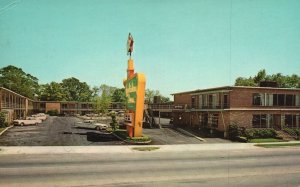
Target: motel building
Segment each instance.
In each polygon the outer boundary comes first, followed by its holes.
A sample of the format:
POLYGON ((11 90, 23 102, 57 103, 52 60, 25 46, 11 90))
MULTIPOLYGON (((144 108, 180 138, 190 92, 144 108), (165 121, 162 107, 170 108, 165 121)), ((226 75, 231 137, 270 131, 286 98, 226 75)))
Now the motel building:
POLYGON ((173 119, 173 123, 175 126, 192 128, 194 129, 207 128, 219 131, 220 132, 224 132, 224 137, 229 124, 236 123, 238 126, 248 128, 273 128, 276 130, 281 130, 284 128, 300 128, 300 89, 279 88, 271 87, 254 87, 232 86, 226 86, 222 87, 218 87, 171 94, 174 96, 173 119))
MULTIPOLYGON (((3 87, 0 87, 0 111, 4 113, 6 117, 6 121, 10 123, 15 119, 23 119, 33 114, 38 113, 46 113, 49 111, 57 111, 61 115, 77 115, 75 114, 83 115, 93 113, 94 111, 92 102, 88 102, 66 101, 40 101, 32 100, 26 97, 12 91, 3 87)), ((116 110, 114 111, 124 110, 124 104, 120 103, 112 103, 108 110, 116 110)))

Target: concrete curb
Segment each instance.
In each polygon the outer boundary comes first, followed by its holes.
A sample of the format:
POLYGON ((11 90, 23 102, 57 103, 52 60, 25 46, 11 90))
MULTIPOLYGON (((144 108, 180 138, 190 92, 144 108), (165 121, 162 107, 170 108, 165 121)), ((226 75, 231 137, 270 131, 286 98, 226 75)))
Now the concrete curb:
MULTIPOLYGON (((144 152, 131 149, 137 147, 147 147, 147 145, 124 145, 122 146, 0 146, 0 155, 21 154, 121 154, 136 153, 143 154, 144 152)), ((159 147, 159 149, 151 152, 156 153, 171 153, 190 152, 194 152, 201 153, 201 151, 227 151, 240 150, 259 149, 263 149, 256 146, 252 143, 247 144, 243 143, 220 143, 218 144, 192 144, 170 145, 148 145, 151 147, 159 147)))
POLYGON ((0 131, 0 136, 4 133, 9 129, 15 126, 12 126, 14 125, 7 127, 1 132, 0 131))
POLYGON ((120 140, 127 143, 131 145, 148 145, 153 141, 151 140, 144 142, 131 142, 124 139, 120 137, 114 133, 110 133, 120 140))

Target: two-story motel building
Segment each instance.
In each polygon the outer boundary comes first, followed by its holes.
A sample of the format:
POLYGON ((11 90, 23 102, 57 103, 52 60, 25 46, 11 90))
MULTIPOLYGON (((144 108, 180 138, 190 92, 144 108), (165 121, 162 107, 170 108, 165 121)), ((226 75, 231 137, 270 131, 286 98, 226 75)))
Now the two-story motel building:
POLYGON ((279 88, 267 87, 253 87, 231 86, 223 86, 225 87, 220 87, 177 93, 173 94, 174 98, 173 121, 174 125, 191 127, 192 128, 199 128, 206 127, 220 131, 225 132, 229 124, 235 123, 242 127, 251 128, 270 128, 281 129, 285 126, 292 128, 300 128, 300 89, 279 88))

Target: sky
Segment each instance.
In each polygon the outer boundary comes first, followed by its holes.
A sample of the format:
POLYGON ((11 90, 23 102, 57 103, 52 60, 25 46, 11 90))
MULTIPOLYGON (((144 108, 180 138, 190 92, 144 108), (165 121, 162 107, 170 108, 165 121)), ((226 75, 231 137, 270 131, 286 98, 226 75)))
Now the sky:
POLYGON ((41 85, 53 81, 59 82, 66 78, 75 77, 93 87, 105 84, 121 88, 126 77, 127 61, 126 45, 128 33, 132 33, 134 40, 134 50, 132 57, 135 63, 135 72, 144 73, 147 79, 146 88, 157 90, 166 97, 173 93, 213 87, 233 85, 236 78, 254 76, 260 69, 266 69, 268 74, 279 73, 286 75, 299 74, 300 70, 300 0, 144 0, 0 0, 0 68, 10 65, 20 67, 26 72, 38 78, 41 85))

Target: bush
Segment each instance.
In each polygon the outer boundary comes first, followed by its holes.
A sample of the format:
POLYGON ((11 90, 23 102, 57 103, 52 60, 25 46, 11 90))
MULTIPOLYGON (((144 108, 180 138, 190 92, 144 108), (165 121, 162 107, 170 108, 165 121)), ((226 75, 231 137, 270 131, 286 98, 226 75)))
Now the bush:
POLYGON ((127 141, 134 142, 146 142, 151 140, 148 136, 144 135, 141 137, 131 137, 133 138, 127 137, 127 141))
POLYGON ((231 123, 228 127, 228 138, 232 140, 235 140, 239 135, 239 128, 237 124, 233 123, 232 125, 231 123))
POLYGON ((48 113, 46 114, 49 114, 51 116, 57 116, 59 114, 58 111, 59 110, 50 110, 46 112, 48 113))
MULTIPOLYGON (((245 127, 240 127, 237 123, 233 123, 229 125, 228 128, 228 138, 232 140, 236 140, 239 141, 242 139, 239 137, 245 136, 245 127)), ((243 140, 242 141, 243 143, 243 140)))
POLYGON ((4 128, 8 125, 7 124, 5 121, 5 114, 2 112, 0 112, 0 128, 4 128))
POLYGON ((248 138, 246 139, 262 138, 275 138, 277 135, 276 131, 273 129, 249 129, 245 130, 245 136, 248 138))

